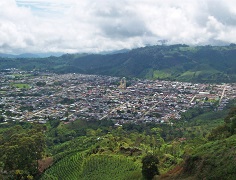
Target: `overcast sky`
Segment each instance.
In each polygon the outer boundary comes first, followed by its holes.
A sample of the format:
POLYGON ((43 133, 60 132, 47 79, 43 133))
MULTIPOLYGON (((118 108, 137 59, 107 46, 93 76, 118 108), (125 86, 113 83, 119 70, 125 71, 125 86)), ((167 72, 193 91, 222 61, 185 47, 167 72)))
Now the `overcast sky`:
POLYGON ((168 40, 168 44, 174 44, 205 45, 209 44, 214 45, 236 43, 236 0, 116 0, 17 0, 0 0, 0 53, 22 53, 29 52, 33 53, 40 52, 62 52, 66 53, 85 52, 95 52, 115 50, 126 48, 132 48, 144 46, 148 44, 152 45, 157 44, 159 40, 168 40))

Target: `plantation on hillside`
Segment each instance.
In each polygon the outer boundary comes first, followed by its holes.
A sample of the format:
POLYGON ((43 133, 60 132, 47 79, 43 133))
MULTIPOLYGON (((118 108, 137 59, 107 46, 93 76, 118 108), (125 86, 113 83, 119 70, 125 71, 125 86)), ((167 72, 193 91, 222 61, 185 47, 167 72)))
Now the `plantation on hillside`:
MULTIPOLYGON (((197 108, 194 108, 182 114, 182 119, 175 121, 172 125, 151 123, 141 124, 125 124, 121 127, 116 127, 108 121, 101 127, 101 122, 94 123, 78 120, 73 123, 65 124, 59 121, 48 121, 46 125, 37 125, 26 122, 11 122, 0 124, 0 138, 4 141, 5 149, 13 150, 14 148, 8 145, 14 144, 19 146, 20 151, 23 147, 13 140, 17 137, 25 141, 28 137, 24 135, 25 132, 36 133, 39 131, 44 131, 46 146, 43 146, 42 153, 43 158, 48 157, 53 158, 53 163, 43 172, 38 170, 32 174, 35 178, 48 180, 53 179, 96 179, 100 178, 105 180, 111 177, 118 180, 127 179, 142 179, 142 158, 150 154, 159 159, 158 170, 161 175, 159 178, 175 179, 184 178, 229 179, 235 176, 235 166, 234 159, 236 158, 235 149, 236 145, 235 138, 235 108, 225 110, 220 112, 216 112, 211 110, 203 111, 197 108), (71 134, 66 139, 63 135, 71 134)), ((32 175, 27 173, 30 166, 26 161, 22 161, 23 156, 19 156, 17 162, 21 163, 26 162, 24 169, 19 169, 23 165, 10 169, 8 161, 1 153, 0 159, 1 165, 0 174, 2 178, 27 177, 32 175), (2 170, 7 167, 7 171, 2 170)), ((236 105, 234 101, 229 106, 236 105)), ((4 153, 9 153, 13 151, 4 151, 4 153)))
POLYGON ((92 155, 86 159, 83 163, 82 172, 79 179, 84 180, 90 179, 91 180, 96 180, 94 179, 103 180, 110 180, 111 178, 115 180, 128 179, 133 180, 141 177, 141 170, 140 166, 131 159, 123 156, 100 155, 99 155, 92 155))
POLYGON ((82 164, 84 159, 84 157, 83 153, 79 153, 81 152, 77 153, 76 153, 70 156, 68 156, 59 161, 45 172, 42 178, 41 178, 42 180, 57 179, 69 180, 78 179, 78 178, 81 173, 82 164))
POLYGON ((87 157, 81 153, 77 153, 69 156, 59 161, 44 173, 41 179, 43 180, 56 179, 75 180, 79 179, 84 180, 90 179, 91 180, 106 180, 115 179, 119 180, 122 179, 135 179, 139 176, 140 178, 140 166, 131 159, 123 156, 101 155, 92 155, 87 157))

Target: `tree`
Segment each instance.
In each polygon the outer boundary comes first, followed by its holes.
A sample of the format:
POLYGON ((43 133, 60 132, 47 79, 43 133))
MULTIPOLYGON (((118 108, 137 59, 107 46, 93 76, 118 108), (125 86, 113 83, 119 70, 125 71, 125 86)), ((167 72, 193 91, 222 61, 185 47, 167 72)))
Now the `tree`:
POLYGON ((4 119, 6 119, 2 116, 0 116, 0 123, 4 122, 4 119))
POLYGON ((152 180, 155 175, 159 175, 159 171, 157 166, 159 162, 158 158, 156 156, 152 155, 146 155, 142 160, 142 173, 144 178, 148 180, 152 180))
POLYGON ((28 130, 23 129, 21 126, 15 126, 9 129, 2 135, 7 134, 10 136, 2 136, 0 147, 0 159, 3 164, 3 170, 9 174, 13 173, 16 175, 15 179, 23 178, 29 175, 37 175, 38 171, 38 162, 43 156, 45 148, 45 138, 41 127, 35 125, 32 129, 28 130))
POLYGON ((57 128, 59 126, 60 122, 60 120, 59 119, 55 119, 49 118, 49 123, 52 129, 53 128, 57 128))
POLYGON ((35 83, 37 84, 35 85, 40 86, 45 86, 46 84, 46 82, 39 82, 41 81, 35 83))
POLYGON ((232 136, 236 131, 236 115, 232 117, 231 116, 230 120, 231 122, 230 129, 232 136))
POLYGON ((236 125, 236 107, 232 107, 234 108, 231 108, 228 114, 224 120, 226 124, 230 127, 230 131, 231 135, 235 133, 236 129, 235 131, 236 125))
POLYGON ((228 114, 225 118, 224 120, 226 124, 230 124, 231 122, 231 118, 235 116, 236 116, 236 107, 232 107, 234 108, 231 108, 228 114))

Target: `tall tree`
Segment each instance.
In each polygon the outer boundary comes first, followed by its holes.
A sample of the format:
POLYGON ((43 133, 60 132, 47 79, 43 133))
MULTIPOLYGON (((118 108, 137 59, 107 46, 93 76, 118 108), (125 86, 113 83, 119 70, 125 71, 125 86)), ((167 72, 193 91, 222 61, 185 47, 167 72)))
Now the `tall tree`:
POLYGON ((146 155, 142 160, 142 173, 144 178, 148 180, 152 180, 155 175, 159 175, 159 171, 157 166, 159 162, 159 160, 156 156, 152 155, 146 155))

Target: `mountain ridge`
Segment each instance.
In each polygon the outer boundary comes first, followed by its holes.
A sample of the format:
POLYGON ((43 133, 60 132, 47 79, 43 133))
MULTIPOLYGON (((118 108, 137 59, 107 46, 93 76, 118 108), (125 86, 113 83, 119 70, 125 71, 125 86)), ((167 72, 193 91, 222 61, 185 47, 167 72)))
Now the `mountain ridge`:
MULTIPOLYGON (((64 66, 64 71, 68 71, 70 68, 69 66, 78 67, 87 73, 107 75, 118 76, 122 76, 144 78, 152 79, 175 80, 183 81, 206 82, 215 82, 220 80, 222 82, 235 82, 236 78, 235 74, 236 70, 236 59, 235 61, 236 50, 235 46, 199 46, 193 47, 185 45, 174 45, 170 46, 150 46, 136 49, 123 53, 118 54, 100 55, 93 54, 77 58, 78 57, 70 56, 69 59, 62 57, 68 60, 68 66, 69 67, 64 66)), ((60 72, 63 68, 57 70, 60 72)))
POLYGON ((222 46, 191 46, 178 44, 176 45, 166 46, 160 45, 144 47, 118 53, 106 54, 65 54, 59 57, 35 58, 15 58, 4 60, 4 58, 0 58, 1 64, 0 69, 13 67, 27 70, 34 69, 49 70, 58 73, 80 73, 126 77, 132 77, 151 79, 197 82, 205 83, 206 82, 210 83, 221 82, 236 82, 236 45, 222 46))

